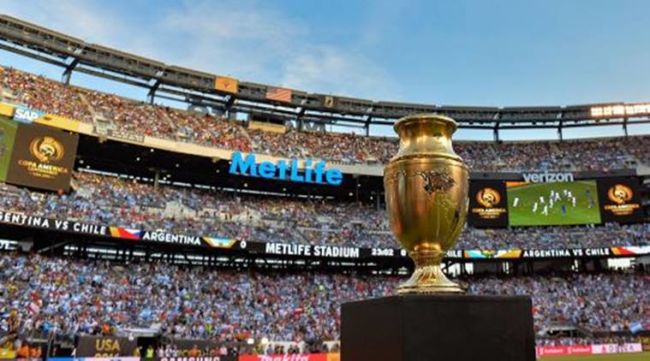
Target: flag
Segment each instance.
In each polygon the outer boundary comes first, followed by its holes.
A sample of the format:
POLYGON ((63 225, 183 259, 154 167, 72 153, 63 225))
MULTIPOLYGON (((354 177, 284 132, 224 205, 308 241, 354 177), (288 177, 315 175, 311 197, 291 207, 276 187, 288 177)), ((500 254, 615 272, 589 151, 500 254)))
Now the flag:
POLYGON ((266 99, 279 101, 284 102, 291 102, 292 91, 290 89, 282 88, 278 88, 269 87, 267 90, 266 95, 266 99))
POLYGON ((641 322, 634 322, 629 325, 629 329, 632 334, 636 334, 638 332, 643 331, 643 324, 642 326, 641 322))
POLYGON ((139 240, 141 236, 142 232, 142 231, 136 229, 132 229, 120 227, 116 227, 112 226, 108 229, 110 229, 110 233, 112 237, 117 238, 127 239, 134 240, 139 240))
POLYGON ((238 93, 238 80, 234 78, 219 76, 215 78, 214 86, 216 90, 231 93, 238 93))
POLYGON ((322 98, 322 105, 326 108, 334 108, 335 106, 335 99, 333 96, 327 95, 322 98))

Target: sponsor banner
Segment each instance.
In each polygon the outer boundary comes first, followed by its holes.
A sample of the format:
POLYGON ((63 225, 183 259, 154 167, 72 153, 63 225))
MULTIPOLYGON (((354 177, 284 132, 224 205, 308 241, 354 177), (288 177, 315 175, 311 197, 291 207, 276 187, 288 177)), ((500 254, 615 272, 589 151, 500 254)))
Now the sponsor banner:
POLYGON ((592 350, 592 354, 607 354, 628 353, 632 353, 643 352, 643 348, 641 343, 632 343, 618 344, 612 343, 610 344, 597 344, 591 345, 592 350))
POLYGON ((287 102, 287 103, 291 102, 292 93, 291 89, 284 88, 268 87, 267 90, 266 95, 266 99, 270 100, 274 100, 282 102, 287 102))
POLYGON ((592 345, 571 345, 569 346, 536 346, 536 352, 537 356, 552 356, 575 355, 592 355, 592 345))
POLYGON ((45 112, 27 107, 25 106, 19 105, 15 107, 13 117, 12 117, 15 121, 29 124, 44 116, 46 114, 45 112))
POLYGON ((268 161, 257 162, 255 154, 249 153, 245 158, 241 152, 233 152, 231 156, 231 164, 229 168, 229 174, 271 179, 283 180, 300 183, 323 184, 338 186, 343 182, 343 175, 340 169, 334 168, 327 169, 324 161, 313 162, 310 158, 304 161, 304 169, 300 170, 298 159, 293 159, 289 161, 282 159, 275 163, 268 161))
POLYGON ((474 181, 470 183, 470 199, 468 217, 468 223, 473 226, 478 227, 505 227, 508 225, 507 200, 505 186, 502 181, 474 181))
POLYGON ((638 178, 620 178, 604 178, 598 180, 598 190, 600 202, 602 218, 603 222, 620 222, 624 223, 633 222, 642 222, 643 212, 641 205, 641 196, 639 190, 639 182, 638 178))
POLYGON ((238 80, 234 78, 222 76, 217 76, 214 82, 214 86, 215 90, 234 94, 238 93, 238 80))
POLYGON ((336 360, 336 357, 328 356, 334 354, 319 353, 321 354, 294 354, 272 355, 239 355, 239 361, 325 361, 336 360))
POLYGON ((0 181, 4 183, 11 163, 11 158, 14 146, 15 138, 18 126, 16 122, 4 119, 0 119, 0 181))
MULTIPOLYGON (((133 356, 138 343, 135 338, 131 339, 124 337, 102 336, 79 336, 76 348, 77 354, 82 357, 87 361, 105 361, 101 358, 107 357, 110 358, 120 356, 133 356)), ((139 358, 134 358, 134 361, 139 361, 139 358)))
POLYGON ((36 125, 18 124, 9 167, 5 182, 31 187, 55 191, 61 190, 65 191, 69 189, 72 170, 75 160, 78 141, 78 135, 67 133, 36 125))
POLYGON ((108 234, 108 227, 99 225, 67 220, 57 220, 43 217, 27 215, 22 213, 6 212, 0 210, 0 223, 4 223, 13 225, 56 230, 83 234, 98 235, 104 236, 108 234))
POLYGON ((544 183, 567 182, 573 182, 575 179, 573 173, 567 172, 563 173, 557 172, 546 172, 542 173, 522 173, 522 177, 526 183, 544 183))
POLYGON ((472 259, 516 259, 521 258, 522 250, 516 249, 510 250, 465 250, 464 253, 463 258, 472 259))
POLYGON ((592 354, 592 350, 591 346, 587 345, 572 345, 568 347, 568 354, 573 355, 588 355, 592 354))
MULTIPOLYGON (((273 243, 248 242, 248 249, 254 253, 261 253, 269 255, 294 256, 307 257, 332 258, 347 258, 352 259, 381 257, 402 258, 408 257, 408 253, 404 249, 381 248, 360 248, 354 247, 332 246, 297 244, 273 243)), ((462 250, 450 250, 446 252, 445 259, 463 259, 464 255, 462 250)))
MULTIPOLYGON (((169 357, 159 358, 157 357, 152 360, 157 361, 235 361, 234 356, 201 356, 197 357, 169 357)), ((142 360, 147 360, 143 358, 142 360)))
POLYGON ((592 257, 605 257, 613 255, 610 248, 575 248, 573 249, 540 249, 522 250, 521 258, 569 258, 592 257))
POLYGON ((298 256, 309 257, 338 258, 360 258, 360 248, 354 247, 332 246, 324 246, 301 244, 268 243, 267 243, 264 243, 264 253, 274 255, 298 256))
POLYGON ((161 231, 143 231, 140 239, 143 241, 166 243, 181 245, 198 246, 202 246, 201 237, 190 235, 178 234, 174 234, 161 231))
POLYGON ((40 124, 65 130, 74 132, 78 132, 80 128, 80 123, 79 121, 56 115, 50 114, 46 114, 34 120, 34 123, 40 124))
MULTIPOLYGON (((50 361, 141 361, 141 357, 80 357, 76 358, 70 357, 48 357, 47 360, 50 361)), ((29 359, 32 360, 34 359, 29 359)))
MULTIPOLYGON (((366 248, 335 246, 277 243, 252 242, 223 237, 201 236, 168 233, 163 231, 149 231, 113 226, 99 225, 70 220, 61 220, 12 212, 0 211, 0 223, 19 226, 98 236, 102 236, 131 241, 140 241, 216 249, 226 249, 250 252, 257 254, 306 257, 359 259, 379 257, 404 258, 408 256, 406 250, 389 248, 366 248)), ((650 254, 650 246, 630 246, 626 247, 524 250, 526 249, 492 250, 448 250, 444 258, 452 260, 516 259, 555 258, 610 257, 632 257, 650 254)), ((1 241, 0 250, 11 250, 18 246, 15 241, 1 241)))
POLYGON ((221 344, 217 342, 208 340, 182 339, 172 339, 171 343, 176 349, 178 353, 178 357, 157 358, 155 359, 162 361, 220 361, 220 358, 204 354, 204 350, 214 351, 215 350, 220 350, 221 344), (194 351, 199 357, 189 357, 194 351))

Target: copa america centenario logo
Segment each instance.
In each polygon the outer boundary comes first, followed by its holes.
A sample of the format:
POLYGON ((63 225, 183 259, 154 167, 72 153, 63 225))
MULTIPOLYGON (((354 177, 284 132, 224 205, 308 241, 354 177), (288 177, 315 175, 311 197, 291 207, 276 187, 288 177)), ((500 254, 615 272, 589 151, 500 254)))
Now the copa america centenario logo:
POLYGON ((476 198, 478 203, 487 208, 491 208, 500 203, 501 199, 499 192, 492 188, 487 187, 482 189, 477 193, 476 198))
POLYGON ((631 188, 625 185, 621 184, 617 184, 609 188, 608 193, 608 198, 613 202, 620 204, 624 204, 630 201, 633 196, 633 192, 631 188))
POLYGON ((47 163, 61 160, 64 155, 64 148, 62 144, 54 138, 49 136, 48 136, 34 138, 30 143, 30 151, 33 156, 37 158, 40 162, 47 163))

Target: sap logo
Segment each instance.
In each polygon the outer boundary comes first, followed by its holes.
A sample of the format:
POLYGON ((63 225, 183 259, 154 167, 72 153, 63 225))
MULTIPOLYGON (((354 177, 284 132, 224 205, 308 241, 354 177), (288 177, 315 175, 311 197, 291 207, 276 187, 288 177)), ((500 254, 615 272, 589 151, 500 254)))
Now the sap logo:
POLYGON ((45 114, 44 112, 20 106, 16 107, 14 112, 13 119, 17 121, 27 123, 31 123, 35 120, 41 117, 45 114))
POLYGON ((325 161, 320 161, 312 166, 312 159, 305 160, 305 168, 302 172, 298 166, 298 160, 293 159, 289 162, 280 159, 276 164, 266 161, 257 164, 255 154, 248 154, 245 159, 240 152, 233 152, 229 172, 231 174, 235 174, 268 179, 288 180, 295 182, 322 184, 327 184, 337 186, 341 184, 343 179, 343 173, 338 169, 325 169, 325 161))
POLYGON ((522 173, 525 182, 530 183, 542 183, 565 182, 574 182, 574 175, 571 173, 553 173, 546 172, 542 173, 522 173))

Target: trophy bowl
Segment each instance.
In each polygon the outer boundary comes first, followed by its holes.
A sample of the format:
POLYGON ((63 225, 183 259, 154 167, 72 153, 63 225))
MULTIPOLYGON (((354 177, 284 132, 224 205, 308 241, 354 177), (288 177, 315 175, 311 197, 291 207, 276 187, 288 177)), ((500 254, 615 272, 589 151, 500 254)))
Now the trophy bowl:
POLYGON ((459 293, 464 291, 455 283, 450 281, 441 270, 441 262, 447 250, 451 249, 456 243, 465 223, 468 206, 468 167, 453 150, 451 138, 457 127, 456 122, 451 118, 435 114, 420 114, 405 117, 397 121, 394 127, 400 141, 398 153, 390 160, 384 171, 384 181, 386 205, 391 228, 400 244, 414 261, 415 269, 409 280, 399 286, 397 294, 459 293))

